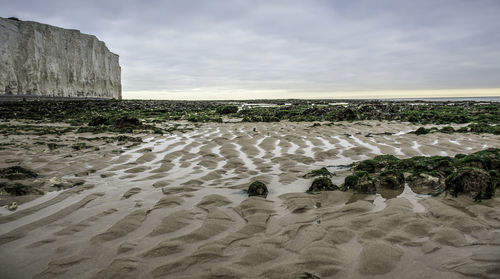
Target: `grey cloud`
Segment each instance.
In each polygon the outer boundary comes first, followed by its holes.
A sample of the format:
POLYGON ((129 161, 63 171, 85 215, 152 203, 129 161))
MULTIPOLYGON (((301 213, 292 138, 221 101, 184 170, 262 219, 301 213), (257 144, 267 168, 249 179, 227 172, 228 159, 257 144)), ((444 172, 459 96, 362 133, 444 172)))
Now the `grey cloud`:
POLYGON ((327 1, 138 1, 1 1, 3 16, 17 16, 25 20, 34 20, 95 34, 121 57, 124 91, 149 90, 179 91, 200 88, 273 90, 284 89, 293 91, 379 90, 500 87, 500 20, 500 1, 490 0, 468 1, 464 0, 390 1, 327 1))

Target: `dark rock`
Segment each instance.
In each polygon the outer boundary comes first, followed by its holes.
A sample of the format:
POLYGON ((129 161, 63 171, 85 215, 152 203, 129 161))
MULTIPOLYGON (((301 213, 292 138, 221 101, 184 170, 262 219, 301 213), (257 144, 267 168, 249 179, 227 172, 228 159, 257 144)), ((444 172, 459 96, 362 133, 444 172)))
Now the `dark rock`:
POLYGON ((313 170, 310 172, 304 175, 303 178, 310 178, 318 176, 325 176, 329 177, 334 176, 329 170, 324 167, 323 168, 315 170, 313 170))
POLYGON ((464 154, 458 153, 460 154, 457 154, 453 157, 456 159, 461 159, 467 156, 464 154))
POLYGON ((354 110, 350 108, 346 108, 345 110, 340 113, 338 117, 340 121, 341 120, 345 120, 350 121, 357 120, 358 118, 358 116, 354 110))
POLYGON ((308 192, 328 191, 340 190, 339 189, 338 185, 333 184, 330 178, 323 176, 322 176, 315 179, 310 187, 307 191, 308 192))
POLYGON ((424 173, 414 174, 408 178, 408 183, 412 190, 414 192, 418 194, 430 194, 434 195, 434 194, 442 192, 444 188, 444 179, 424 173))
POLYGON ((13 167, 3 168, 5 169, 0 169, 0 178, 6 178, 12 180, 16 180, 30 178, 35 178, 39 175, 38 174, 31 170, 24 168, 20 166, 11 166, 13 167))
POLYGON ((440 132, 450 134, 455 132, 455 129, 453 127, 449 126, 446 126, 444 127, 439 130, 440 132))
POLYGON ((430 129, 427 129, 423 127, 421 127, 417 129, 414 133, 417 135, 428 134, 430 131, 430 129))
POLYGON ((381 170, 396 164, 401 160, 392 155, 379 155, 372 159, 365 160, 360 162, 356 165, 354 169, 360 171, 365 171, 370 173, 374 173, 381 170))
POLYGON ((500 172, 500 149, 492 148, 485 150, 473 153, 474 154, 467 155, 459 159, 457 164, 461 167, 471 167, 480 168, 486 170, 495 170, 500 172))
POLYGON ((480 201, 483 199, 491 199, 494 195, 496 186, 499 181, 499 176, 497 171, 487 171, 483 169, 467 167, 465 167, 458 170, 446 178, 446 191, 450 191, 455 196, 463 193, 471 195, 475 201, 480 201))
POLYGON ((300 276, 300 279, 321 279, 320 277, 315 275, 308 272, 304 272, 303 275, 300 276))
POLYGON ((110 125, 110 123, 108 119, 102 116, 99 116, 92 118, 88 124, 88 126, 97 126, 106 125, 110 125))
POLYGON ((248 192, 248 196, 261 196, 266 197, 268 193, 268 190, 265 184, 259 181, 253 181, 255 182, 251 183, 247 191, 248 192))
POLYGON ((6 193, 12 196, 22 196, 30 194, 43 195, 43 191, 40 190, 29 185, 25 185, 20 183, 8 183, 0 182, 0 192, 6 193))
POLYGON ((216 113, 223 114, 227 114, 234 113, 238 112, 238 107, 235 105, 224 105, 216 108, 216 113))
POLYGON ((404 189, 405 179, 403 174, 401 171, 389 170, 387 171, 381 172, 377 178, 378 182, 377 184, 382 188, 386 188, 394 190, 400 189, 404 189))
POLYGON ((373 173, 377 170, 377 166, 378 162, 374 160, 368 159, 370 160, 365 160, 360 162, 354 169, 358 171, 365 171, 369 173, 373 173))
POLYGON ((142 125, 139 119, 135 117, 125 116, 123 116, 115 120, 114 125, 117 128, 138 128, 142 126, 142 125))
POLYGON ((377 188, 376 187, 376 183, 375 179, 371 176, 370 176, 368 172, 364 171, 358 171, 353 174, 345 178, 344 187, 346 189, 351 189, 355 191, 355 192, 367 194, 372 194, 376 193, 377 188))

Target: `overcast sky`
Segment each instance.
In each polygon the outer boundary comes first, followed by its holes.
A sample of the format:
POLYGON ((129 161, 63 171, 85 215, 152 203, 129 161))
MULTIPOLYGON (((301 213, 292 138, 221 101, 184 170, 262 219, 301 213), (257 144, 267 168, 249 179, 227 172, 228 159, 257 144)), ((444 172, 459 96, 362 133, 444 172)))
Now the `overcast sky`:
MULTIPOLYGON (((164 1, 102 0, 95 1, 47 0, 42 1, 0 0, 2 17, 16 16, 22 20, 38 21, 95 35, 106 44, 111 51, 121 56, 123 97, 182 99, 229 99, 265 97, 338 97, 353 91, 417 90, 500 88, 500 0, 368 0, 364 1, 346 0, 286 0, 281 1, 195 0, 164 1)), ((500 95, 500 91, 493 89, 492 93, 500 95)))

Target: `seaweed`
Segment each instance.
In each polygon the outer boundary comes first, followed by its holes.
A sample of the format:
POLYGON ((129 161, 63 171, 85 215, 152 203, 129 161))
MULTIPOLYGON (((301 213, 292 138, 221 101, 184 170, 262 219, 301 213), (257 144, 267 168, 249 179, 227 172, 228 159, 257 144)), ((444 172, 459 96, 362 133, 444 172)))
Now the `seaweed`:
MULTIPOLYGON (((231 114, 248 122, 275 122, 284 120, 293 121, 326 121, 389 120, 406 121, 423 124, 445 124, 474 122, 476 126, 471 126, 472 132, 500 133, 500 127, 487 124, 500 124, 500 104, 494 102, 488 103, 464 102, 407 102, 347 100, 345 105, 330 105, 331 100, 265 100, 270 106, 266 107, 252 106, 238 110, 238 106, 247 103, 258 103, 262 100, 242 101, 238 102, 232 101, 223 102, 219 101, 178 101, 144 100, 52 100, 9 101, 0 102, 0 119, 6 120, 15 119, 22 119, 49 122, 65 122, 75 126, 87 126, 91 127, 108 126, 113 126, 115 120, 124 115, 137 119, 143 122, 147 120, 157 122, 167 121, 188 120, 195 122, 219 122, 224 115, 231 114)), ((454 132, 449 128, 445 127, 442 132, 454 132)))
POLYGON ((451 192, 452 195, 456 196, 462 193, 469 193, 473 197, 474 201, 480 201, 484 199, 489 199, 493 197, 495 192, 496 186, 498 182, 498 172, 493 171, 491 173, 483 169, 471 167, 465 167, 458 170, 445 179, 446 186, 445 190, 451 192))
POLYGON ((330 191, 339 190, 338 186, 332 183, 331 179, 325 176, 321 176, 314 179, 310 187, 307 191, 309 193, 321 191, 330 191))
POLYGON ((30 178, 34 178, 38 177, 38 174, 32 170, 24 168, 20 166, 12 166, 6 168, 0 169, 0 178, 6 178, 12 180, 16 180, 30 178))
POLYGON ((234 105, 221 105, 223 106, 218 106, 216 109, 216 113, 221 114, 229 114, 238 112, 238 107, 234 105))
POLYGON ((263 182, 257 181, 255 181, 251 183, 247 191, 249 197, 250 196, 259 196, 266 197, 268 193, 268 190, 266 186, 263 182))
POLYGON ((322 168, 314 170, 304 175, 303 178, 310 178, 318 176, 323 176, 330 177, 334 175, 328 169, 324 167, 322 167, 322 168))
POLYGON ((345 178, 343 189, 350 189, 362 193, 375 193, 378 187, 386 189, 400 189, 404 187, 404 183, 423 183, 422 187, 426 187, 433 191, 432 194, 438 194, 445 190, 455 195, 462 193, 473 193, 474 200, 478 201, 492 197, 500 176, 500 148, 490 148, 467 155, 458 153, 455 157, 441 156, 417 156, 401 160, 391 155, 383 155, 356 163, 353 174, 345 178), (443 180, 446 187, 443 187, 443 180))
POLYGON ((345 178, 343 189, 346 190, 350 189, 355 191, 359 193, 376 193, 377 188, 374 177, 370 176, 368 172, 364 171, 357 171, 350 175, 345 178))
POLYGON ((0 189, 12 196, 22 196, 30 194, 44 195, 43 191, 42 191, 31 186, 26 185, 19 183, 4 183, 0 182, 0 189))

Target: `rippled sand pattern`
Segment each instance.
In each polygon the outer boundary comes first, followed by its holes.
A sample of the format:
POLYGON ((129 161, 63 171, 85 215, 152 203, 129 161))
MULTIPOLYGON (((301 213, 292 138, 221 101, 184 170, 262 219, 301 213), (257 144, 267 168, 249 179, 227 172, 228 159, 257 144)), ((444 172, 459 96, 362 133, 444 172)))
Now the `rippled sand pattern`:
MULTIPOLYGON (((13 213, 3 209, 0 218, 0 269, 4 278, 299 278, 306 272, 324 278, 498 278, 500 271, 500 198, 474 203, 466 197, 416 197, 409 188, 398 197, 386 200, 377 195, 366 195, 353 201, 352 193, 336 191, 311 195, 304 193, 312 181, 301 177, 310 170, 325 167, 336 173, 332 179, 335 184, 341 184, 350 171, 336 167, 382 154, 392 154, 401 158, 422 155, 452 155, 479 151, 486 147, 500 147, 500 136, 467 134, 432 134, 420 136, 404 133, 417 128, 408 124, 365 121, 361 123, 345 123, 312 127, 312 123, 261 123, 205 124, 189 132, 160 136, 144 136, 145 142, 137 146, 124 148, 122 153, 112 152, 118 148, 111 144, 100 149, 75 151, 69 149, 50 151, 29 142, 35 139, 17 138, 31 148, 13 148, 0 150, 0 168, 19 163, 49 177, 56 176, 62 179, 82 178, 86 184, 68 190, 49 193, 40 198, 22 205, 13 213), (254 179, 265 182, 270 190, 267 199, 247 196, 244 191, 254 179)), ((3 142, 17 139, 4 137, 3 142)))

